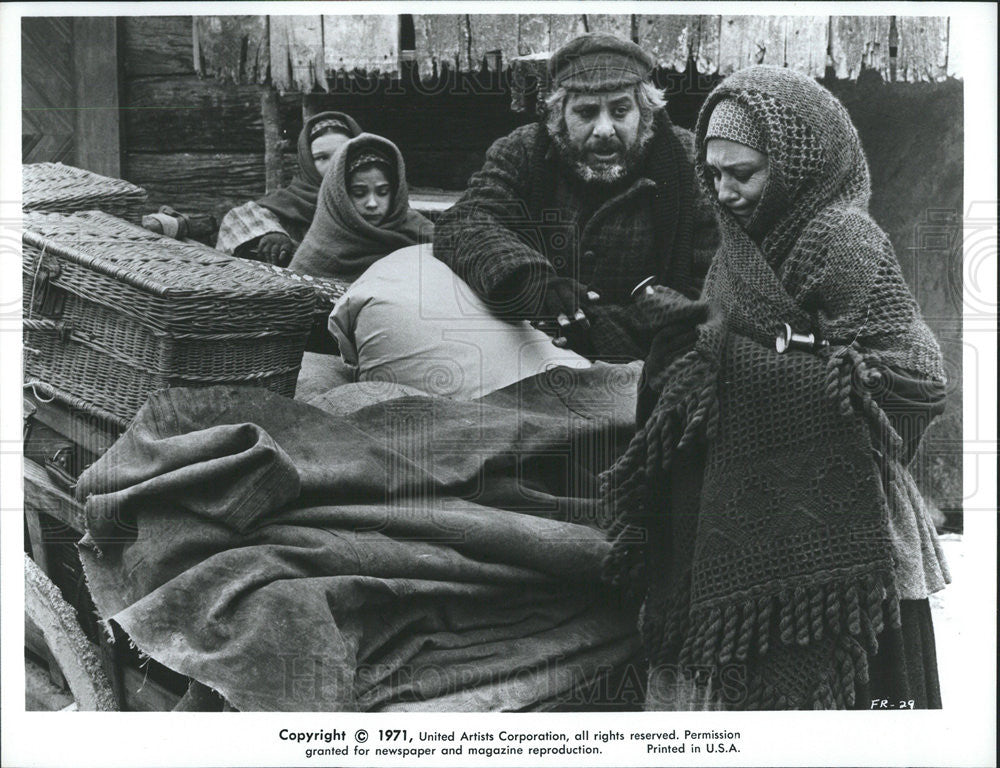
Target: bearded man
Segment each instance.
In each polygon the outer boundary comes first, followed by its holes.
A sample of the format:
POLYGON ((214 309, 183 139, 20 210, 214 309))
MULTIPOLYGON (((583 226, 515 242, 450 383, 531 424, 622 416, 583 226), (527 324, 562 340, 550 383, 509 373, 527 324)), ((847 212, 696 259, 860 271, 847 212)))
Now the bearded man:
POLYGON ((587 34, 574 39, 555 53, 549 63, 550 87, 543 122, 519 128, 490 146, 483 168, 471 177, 467 191, 436 225, 434 254, 462 277, 496 314, 506 318, 548 321, 557 331, 555 342, 594 359, 617 361, 644 358, 649 351, 651 334, 632 304, 631 293, 647 277, 691 297, 696 296, 719 238, 711 204, 697 186, 693 169, 694 140, 690 132, 672 125, 664 107, 666 101, 650 80, 655 60, 634 43, 606 34, 587 34))

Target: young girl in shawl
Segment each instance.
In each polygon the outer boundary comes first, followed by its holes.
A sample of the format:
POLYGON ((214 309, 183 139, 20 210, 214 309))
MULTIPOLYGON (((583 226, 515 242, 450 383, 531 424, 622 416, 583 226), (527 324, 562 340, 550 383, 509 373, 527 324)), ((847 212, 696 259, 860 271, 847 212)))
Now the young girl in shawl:
POLYGON ((633 443, 604 480, 614 518, 607 576, 641 598, 640 629, 650 662, 648 709, 766 709, 869 708, 875 698, 930 708, 941 707, 928 596, 949 581, 930 518, 906 468, 922 430, 942 405, 944 382, 940 352, 902 277, 889 240, 868 214, 870 179, 860 141, 844 107, 814 80, 785 69, 755 66, 729 77, 706 99, 696 126, 699 176, 717 202, 723 234, 700 301, 693 302, 666 288, 655 288, 640 299, 640 310, 659 331, 647 363, 633 443))
POLYGON ((288 268, 303 274, 354 280, 372 264, 393 251, 418 243, 431 242, 434 224, 410 208, 403 158, 397 147, 389 140, 370 134, 361 134, 348 142, 339 150, 320 189, 316 214, 310 228, 288 268))
POLYGON ((229 211, 221 223, 216 249, 246 258, 255 257, 283 267, 287 264, 311 225, 316 209, 317 195, 324 176, 337 150, 351 138, 360 135, 361 129, 356 121, 344 113, 328 111, 316 114, 305 122, 298 138, 297 149, 298 171, 289 186, 272 193, 257 201, 248 202, 229 211))

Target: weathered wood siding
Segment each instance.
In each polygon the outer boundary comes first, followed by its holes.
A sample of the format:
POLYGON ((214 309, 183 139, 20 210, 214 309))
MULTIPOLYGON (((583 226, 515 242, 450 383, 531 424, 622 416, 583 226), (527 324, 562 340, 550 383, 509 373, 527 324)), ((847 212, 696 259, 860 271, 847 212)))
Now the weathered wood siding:
POLYGON ((121 175, 121 163, 119 137, 119 76, 118 38, 116 20, 108 17, 28 18, 22 20, 21 34, 22 68, 22 161, 27 163, 40 162, 62 162, 114 177, 121 175), (85 109, 78 109, 76 105, 87 105, 85 109))
MULTIPOLYGON (((196 59, 199 51, 192 43, 193 25, 213 26, 203 19, 176 17, 134 17, 122 21, 124 81, 123 122, 125 177, 148 189, 151 207, 167 203, 179 208, 214 212, 218 217, 235 204, 261 195, 265 192, 264 128, 261 113, 262 84, 237 81, 233 72, 258 72, 259 56, 245 53, 260 49, 253 37, 262 28, 249 17, 230 23, 243 40, 227 66, 212 69, 196 59), (198 69, 218 76, 199 76, 198 69)), ((291 91, 278 97, 279 123, 285 143, 284 179, 288 182, 295 166, 295 142, 303 120, 303 110, 338 109, 352 114, 366 130, 384 135, 398 144, 406 157, 411 185, 458 190, 482 163, 485 148, 498 136, 533 118, 510 111, 510 93, 500 73, 478 77, 452 72, 439 80, 422 80, 408 69, 402 77, 346 78, 343 72, 330 74, 331 93, 314 93, 304 105, 301 94, 291 91)), ((370 24, 377 29, 384 19, 375 18, 370 24)), ((303 73, 305 65, 295 65, 291 70, 303 73)), ((306 61, 304 53, 295 61, 306 61)))
POLYGON ((73 163, 75 159, 75 128, 72 107, 75 98, 72 65, 73 48, 72 23, 71 19, 25 18, 22 23, 22 162, 58 162, 73 163))
MULTIPOLYGON (((683 71, 691 60, 699 74, 726 74, 749 65, 762 63, 787 66, 819 78, 830 65, 840 78, 854 78, 864 69, 873 69, 886 81, 923 82, 961 75, 956 68, 959 57, 949 57, 950 27, 946 17, 574 14, 486 14, 413 15, 415 42, 412 58, 422 79, 438 77, 445 69, 463 72, 506 70, 519 56, 544 56, 582 32, 603 31, 634 40, 655 54, 663 67, 683 71)), ((270 80, 279 91, 328 89, 331 76, 354 70, 395 75, 399 67, 400 17, 382 14, 369 15, 198 17, 194 30, 198 72, 246 82, 261 82, 270 62, 270 80)))
MULTIPOLYGON (((260 115, 260 85, 233 85, 233 79, 244 79, 248 72, 259 78, 260 47, 248 45, 241 64, 237 56, 225 79, 199 78, 195 50, 191 16, 125 17, 121 21, 124 78, 122 123, 124 152, 124 177, 148 189, 151 209, 167 203, 181 210, 209 211, 220 217, 228 208, 264 191, 263 130, 260 115)), ((226 29, 250 29, 244 17, 231 17, 226 29)), ((223 70, 213 70, 212 74, 223 75, 223 70)))

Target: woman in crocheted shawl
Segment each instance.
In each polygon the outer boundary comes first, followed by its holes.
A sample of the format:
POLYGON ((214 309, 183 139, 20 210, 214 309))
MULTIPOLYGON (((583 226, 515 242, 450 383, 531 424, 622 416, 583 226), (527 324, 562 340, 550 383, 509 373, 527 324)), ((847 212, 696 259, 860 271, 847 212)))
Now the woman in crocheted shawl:
POLYGON ((371 134, 361 134, 344 145, 334 158, 333 164, 320 189, 316 216, 288 268, 303 274, 333 277, 353 280, 377 260, 398 249, 433 240, 433 223, 410 208, 403 158, 396 145, 387 139, 371 134), (375 183, 379 177, 391 187, 385 190, 382 182, 375 183), (366 208, 366 203, 374 203, 371 213, 366 208), (372 193, 362 196, 362 187, 372 193))
POLYGON ((940 352, 905 284, 888 238, 868 215, 869 172, 858 136, 844 107, 814 80, 785 69, 753 67, 728 77, 706 100, 697 122, 698 174, 718 204, 723 236, 699 302, 658 286, 639 299, 639 309, 659 331, 646 364, 634 440, 604 480, 614 519, 607 575, 641 603, 639 625, 651 664, 647 707, 669 709, 759 709, 868 708, 875 697, 922 708, 941 706, 928 596, 949 581, 929 516, 906 468, 922 430, 943 401, 944 383, 940 352), (802 341, 775 343, 787 325, 802 341))
POLYGON ((289 186, 275 191, 256 201, 249 202, 228 211, 221 224, 216 246, 218 250, 246 258, 256 257, 283 266, 287 264, 312 223, 319 188, 337 150, 351 138, 363 132, 355 119, 341 112, 325 111, 306 119, 297 141, 298 170, 289 186))

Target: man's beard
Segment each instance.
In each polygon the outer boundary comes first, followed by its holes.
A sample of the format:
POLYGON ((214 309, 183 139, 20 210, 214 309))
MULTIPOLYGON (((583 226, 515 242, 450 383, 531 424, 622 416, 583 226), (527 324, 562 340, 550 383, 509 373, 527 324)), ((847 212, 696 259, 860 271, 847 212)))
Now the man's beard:
POLYGON ((552 138, 562 158, 576 176, 584 183, 598 185, 614 185, 631 176, 643 159, 649 142, 653 135, 652 125, 639 125, 637 136, 631 146, 622 153, 620 160, 616 162, 593 165, 587 162, 588 149, 579 149, 570 143, 565 123, 552 138))

